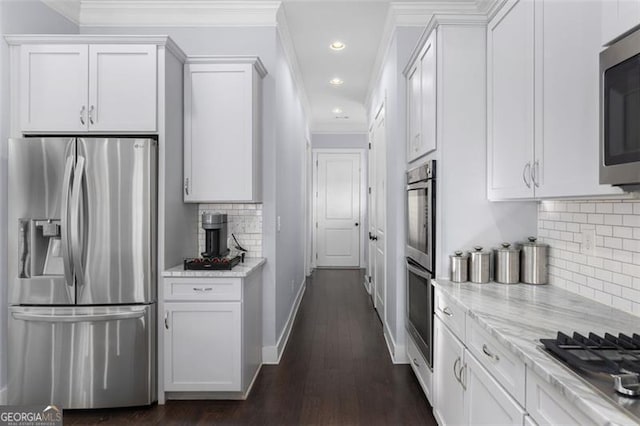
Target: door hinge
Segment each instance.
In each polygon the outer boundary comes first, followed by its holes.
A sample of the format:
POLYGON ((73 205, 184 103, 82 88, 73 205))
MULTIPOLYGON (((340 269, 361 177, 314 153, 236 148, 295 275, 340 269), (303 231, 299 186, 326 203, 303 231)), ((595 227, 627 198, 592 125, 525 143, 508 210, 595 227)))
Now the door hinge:
POLYGON ((372 145, 370 141, 368 145, 369 150, 373 149, 372 148, 372 145))
POLYGON ((371 194, 372 193, 372 189, 370 186, 368 189, 368 193, 371 194))

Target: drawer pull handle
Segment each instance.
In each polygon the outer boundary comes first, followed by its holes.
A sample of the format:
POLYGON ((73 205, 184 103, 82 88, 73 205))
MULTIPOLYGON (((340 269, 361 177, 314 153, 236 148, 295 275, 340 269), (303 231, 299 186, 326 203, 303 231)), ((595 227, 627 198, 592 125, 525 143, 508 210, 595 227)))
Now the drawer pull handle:
POLYGON ((208 291, 212 291, 212 287, 202 288, 194 287, 193 290, 199 292, 208 291))
POLYGON ((483 349, 484 354, 493 359, 496 361, 499 361, 499 356, 490 352, 486 344, 483 344, 482 351, 483 349))
POLYGON ((464 391, 468 390, 467 389, 466 384, 466 373, 467 365, 466 363, 462 366, 461 366, 459 375, 460 379, 460 383, 464 391))
POLYGON ((415 357, 412 361, 413 363, 416 367, 420 367, 420 365, 415 357))
POLYGON ((458 357, 454 363, 453 368, 454 376, 459 383, 461 383, 460 378, 458 375, 458 371, 457 366, 461 361, 460 357, 458 357))
POLYGON ((446 307, 441 309, 442 313, 450 317, 454 315, 453 314, 450 310, 449 307, 446 307))
POLYGON ((164 322, 165 326, 165 327, 168 331, 169 327, 168 320, 168 314, 169 316, 168 312, 165 312, 164 322))

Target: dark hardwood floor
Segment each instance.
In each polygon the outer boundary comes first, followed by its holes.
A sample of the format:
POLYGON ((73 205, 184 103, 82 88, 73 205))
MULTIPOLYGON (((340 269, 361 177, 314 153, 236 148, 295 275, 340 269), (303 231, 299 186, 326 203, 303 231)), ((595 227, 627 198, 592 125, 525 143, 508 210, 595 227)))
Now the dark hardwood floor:
POLYGON ((361 272, 357 270, 316 270, 307 284, 307 288, 287 346, 279 365, 264 365, 251 393, 246 401, 169 401, 163 406, 126 409, 64 411, 64 424, 90 424, 245 425, 288 425, 311 424, 338 425, 436 425, 428 402, 408 365, 393 365, 382 334, 382 326, 363 287, 361 272))

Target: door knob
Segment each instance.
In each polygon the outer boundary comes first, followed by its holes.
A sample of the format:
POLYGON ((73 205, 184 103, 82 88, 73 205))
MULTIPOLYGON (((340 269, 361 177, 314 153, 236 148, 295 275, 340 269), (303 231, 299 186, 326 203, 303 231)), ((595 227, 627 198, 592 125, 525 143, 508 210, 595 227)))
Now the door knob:
POLYGON ((356 221, 355 226, 358 227, 359 225, 358 221, 357 223, 356 221))

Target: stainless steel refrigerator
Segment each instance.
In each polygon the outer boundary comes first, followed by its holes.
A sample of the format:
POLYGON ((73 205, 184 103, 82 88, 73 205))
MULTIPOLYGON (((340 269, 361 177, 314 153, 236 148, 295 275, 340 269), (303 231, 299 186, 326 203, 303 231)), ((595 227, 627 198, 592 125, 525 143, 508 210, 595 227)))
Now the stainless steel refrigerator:
POLYGON ((9 141, 8 292, 8 404, 56 404, 65 408, 93 408, 144 405, 156 401, 156 220, 157 142, 150 139, 122 138, 65 138, 15 138, 9 141))

